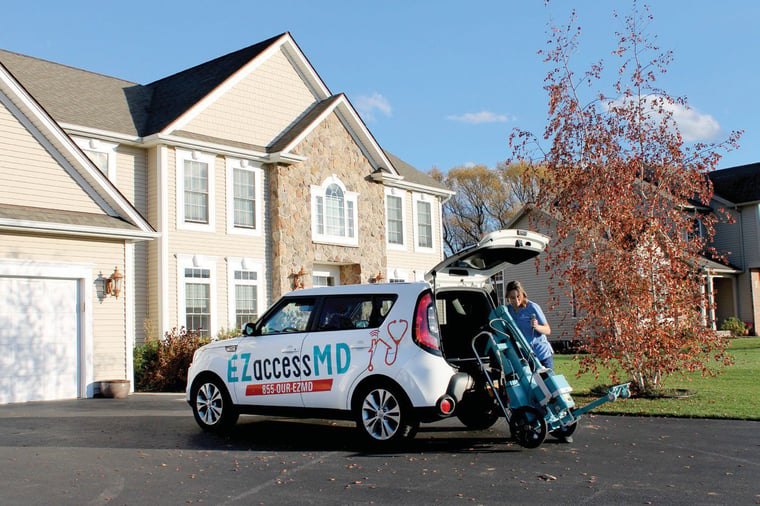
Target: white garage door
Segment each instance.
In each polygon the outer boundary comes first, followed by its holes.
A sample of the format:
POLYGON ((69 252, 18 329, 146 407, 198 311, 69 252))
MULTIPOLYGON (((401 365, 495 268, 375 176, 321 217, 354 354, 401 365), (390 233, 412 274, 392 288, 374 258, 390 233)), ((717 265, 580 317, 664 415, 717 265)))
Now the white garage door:
POLYGON ((79 369, 78 365, 80 325, 79 312, 79 292, 77 280, 16 277, 0 277, 0 403, 7 403, 74 398, 78 397, 79 369))

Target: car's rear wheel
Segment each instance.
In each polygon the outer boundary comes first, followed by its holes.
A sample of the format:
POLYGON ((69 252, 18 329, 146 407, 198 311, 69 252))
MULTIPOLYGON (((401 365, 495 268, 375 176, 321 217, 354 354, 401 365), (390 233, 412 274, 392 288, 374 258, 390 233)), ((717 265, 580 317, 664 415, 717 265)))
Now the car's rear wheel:
POLYGON ((501 408, 497 404, 495 400, 489 396, 485 391, 481 393, 474 393, 463 398, 461 402, 457 405, 456 414, 457 418, 469 429, 474 430, 484 430, 493 426, 502 414, 501 408))
POLYGON ((204 430, 213 432, 229 428, 237 422, 239 414, 232 402, 229 393, 221 380, 212 376, 207 376, 196 380, 191 393, 193 415, 198 425, 204 430))
POLYGON ((363 388, 355 399, 354 406, 354 415, 357 426, 365 441, 374 444, 392 444, 407 439, 413 438, 417 431, 419 424, 415 417, 410 403, 396 386, 382 384, 363 388))

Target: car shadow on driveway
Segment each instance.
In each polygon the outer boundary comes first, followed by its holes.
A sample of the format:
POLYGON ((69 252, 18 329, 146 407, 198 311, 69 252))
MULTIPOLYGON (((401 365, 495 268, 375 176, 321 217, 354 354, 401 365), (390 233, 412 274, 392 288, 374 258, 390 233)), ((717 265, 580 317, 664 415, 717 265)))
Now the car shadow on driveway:
POLYGON ((163 395, 137 394, 124 399, 86 399, 0 406, 0 421, 4 429, 0 434, 0 447, 56 447, 79 448, 219 450, 226 451, 339 451, 360 454, 425 452, 489 452, 520 451, 520 447, 510 442, 502 420, 489 430, 471 432, 454 419, 422 425, 415 438, 390 449, 368 447, 363 441, 353 422, 316 419, 299 419, 243 415, 235 426, 220 434, 204 432, 196 425, 190 409, 181 394, 163 395))

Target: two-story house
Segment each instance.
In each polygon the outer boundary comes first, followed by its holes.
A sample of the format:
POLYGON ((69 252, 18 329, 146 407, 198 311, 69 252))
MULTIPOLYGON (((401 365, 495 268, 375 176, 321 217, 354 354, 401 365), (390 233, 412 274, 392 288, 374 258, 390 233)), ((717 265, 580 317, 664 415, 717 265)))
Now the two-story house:
MULTIPOLYGON (((122 297, 97 299, 94 286, 85 286, 80 296, 92 309, 84 318, 92 320, 90 363, 78 361, 76 396, 89 395, 91 382, 108 377, 131 378, 131 347, 146 336, 156 337, 180 325, 212 336, 256 318, 280 294, 304 286, 416 280, 442 258, 441 205, 452 193, 431 178, 382 149, 345 95, 331 93, 290 35, 285 33, 149 84, 142 85, 0 50, 0 64, 17 87, 23 90, 69 144, 77 159, 114 191, 131 215, 119 218, 141 228, 139 237, 126 237, 123 256, 108 261, 111 271, 96 261, 90 270, 109 276, 115 265, 123 276, 122 297), (113 343, 107 364, 99 347, 110 331, 113 343)), ((0 207, 20 206, 55 214, 66 209, 67 197, 41 173, 15 185, 26 190, 1 192, 0 207)), ((0 266, 8 257, 22 261, 32 255, 41 261, 66 263, 69 259, 54 240, 41 249, 24 246, 12 251, 7 245, 25 242, 16 236, 0 235, 0 266)), ((13 132, 1 125, 0 177, 27 170, 29 154, 16 151, 13 132)), ((18 376, 13 367, 2 368, 10 383, 18 376)), ((17 312, 26 308, 31 294, 16 303, 17 312)), ((93 211, 73 202, 70 212, 93 211)), ((0 280, 14 276, 12 262, 7 275, 0 269, 0 280)), ((18 119, 11 130, 25 129, 24 119, 18 119)), ((12 334, 5 340, 13 346, 22 338, 12 334)), ((49 143, 40 141, 39 149, 51 154, 49 143)), ((35 399, 28 394, 11 400, 35 399)))
MULTIPOLYGON (((730 220, 721 219, 716 225, 712 246, 720 253, 726 255, 727 263, 719 262, 703 256, 699 259, 704 281, 704 295, 709 302, 703 312, 704 324, 716 330, 720 329, 721 323, 729 317, 736 317, 756 328, 760 318, 760 163, 709 172, 708 176, 713 183, 714 194, 710 207, 721 216, 725 212, 731 216, 730 220)), ((539 267, 533 262, 513 266, 505 274, 507 278, 499 282, 498 288, 502 290, 509 280, 520 279, 531 299, 543 306, 553 329, 550 338, 556 349, 562 349, 573 337, 578 315, 571 296, 554 301, 550 295, 551 276, 542 265, 538 256, 539 267)), ((548 227, 542 231, 552 236, 551 219, 535 220, 530 218, 534 209, 523 208, 508 225, 515 228, 535 228, 538 221, 548 227)))
POLYGON ((713 184, 715 194, 711 206, 716 209, 723 209, 731 215, 733 223, 720 223, 716 228, 714 244, 717 249, 726 253, 730 263, 739 270, 732 285, 726 286, 724 290, 717 289, 718 308, 722 299, 732 300, 734 306, 729 306, 727 301, 722 317, 734 316, 745 322, 750 323, 756 332, 760 317, 760 162, 714 171, 708 174, 713 184))

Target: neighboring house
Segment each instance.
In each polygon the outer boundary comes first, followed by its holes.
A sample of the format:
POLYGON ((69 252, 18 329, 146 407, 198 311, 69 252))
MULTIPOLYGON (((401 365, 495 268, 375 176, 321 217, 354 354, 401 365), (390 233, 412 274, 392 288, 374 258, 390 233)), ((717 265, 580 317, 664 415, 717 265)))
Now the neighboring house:
MULTIPOLYGON (((714 195, 711 205, 713 210, 725 209, 733 218, 733 223, 718 222, 712 245, 721 253, 726 255, 728 263, 724 264, 705 257, 699 259, 705 278, 705 294, 713 303, 710 311, 704 314, 704 324, 718 330, 722 322, 729 317, 736 317, 750 324, 756 329, 760 316, 760 163, 711 172, 708 174, 714 185, 714 195)), ((504 281, 497 279, 497 288, 502 290, 509 280, 518 279, 523 283, 530 298, 543 307, 552 328, 551 341, 560 341, 554 348, 563 347, 562 343, 573 338, 577 315, 571 294, 556 301, 551 300, 549 287, 552 280, 538 256, 537 261, 510 267, 506 272, 504 281)), ((523 208, 509 224, 509 228, 535 229, 534 220, 530 220, 530 213, 534 211, 523 208)), ((552 237, 554 231, 551 227, 541 231, 552 237)))
MULTIPOLYGON (((332 95, 288 32, 149 84, 142 85, 0 50, 0 63, 39 110, 90 172, 99 167, 99 183, 108 187, 134 216, 122 216, 136 231, 123 240, 121 261, 93 259, 92 271, 108 276, 116 265, 126 281, 116 320, 124 320, 123 332, 104 327, 101 333, 121 343, 120 356, 108 357, 99 348, 101 330, 93 332, 94 349, 86 355, 93 365, 88 377, 131 378, 131 344, 184 325, 211 336, 257 318, 278 295, 303 286, 415 280, 442 259, 441 205, 452 193, 443 186, 381 148, 344 94, 332 95)), ((114 205, 102 198, 87 206, 74 202, 61 209, 68 196, 56 190, 50 197, 50 182, 46 176, 19 181, 14 191, 2 191, 0 204, 91 213, 100 205, 112 216, 114 205)), ((9 250, 3 237, 2 259, 52 258, 59 262, 81 261, 55 238, 39 244, 38 233, 26 232, 30 245, 22 251, 9 250)), ((7 171, 24 172, 28 163, 16 149, 2 150, 0 172, 5 180, 7 171)), ((15 146, 17 133, 0 124, 0 142, 15 146)), ((59 394, 58 398, 90 395, 90 388, 59 394)), ((92 294, 86 277, 81 300, 90 302, 92 294)), ((11 265, 6 276, 16 276, 11 265)), ((102 304, 117 305, 107 297, 102 304)))
POLYGON ((757 334, 757 327, 760 322, 760 162, 711 172, 708 175, 713 184, 715 196, 711 205, 714 209, 723 208, 733 217, 733 223, 722 223, 717 226, 714 245, 718 250, 726 253, 730 263, 740 269, 732 285, 728 285, 723 289, 718 288, 716 295, 719 309, 721 299, 734 297, 733 310, 727 310, 719 315, 719 321, 730 316, 736 316, 742 321, 750 323, 757 334))

